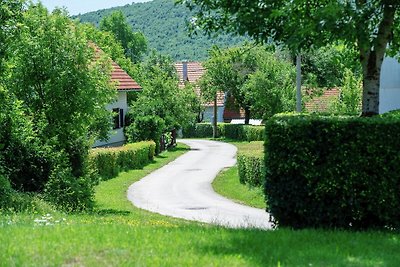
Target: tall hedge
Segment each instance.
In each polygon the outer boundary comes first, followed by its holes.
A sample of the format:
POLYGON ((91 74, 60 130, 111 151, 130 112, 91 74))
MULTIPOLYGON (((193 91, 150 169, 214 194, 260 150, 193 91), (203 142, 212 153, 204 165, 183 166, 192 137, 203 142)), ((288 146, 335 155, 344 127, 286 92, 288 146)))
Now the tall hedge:
POLYGON ((312 115, 277 115, 266 123, 266 182, 265 189, 269 211, 278 225, 297 228, 312 227, 347 228, 353 229, 376 228, 400 228, 400 141, 399 137, 400 129, 400 120, 398 116, 376 117, 370 118, 348 117, 327 117, 312 115))
POLYGON ((143 167, 152 161, 155 154, 155 150, 156 146, 153 141, 144 141, 142 142, 128 144, 122 147, 108 148, 101 148, 93 149, 90 154, 90 161, 91 165, 95 168, 101 178, 105 179, 109 179, 116 176, 119 172, 124 171, 131 169, 138 169, 143 167))
MULTIPOLYGON (((257 126, 238 124, 222 123, 218 123, 218 137, 222 137, 235 140, 246 141, 264 141, 264 134, 265 126, 257 126)), ((198 123, 187 128, 183 129, 183 136, 186 138, 211 138, 213 135, 213 126, 209 123, 198 123)))

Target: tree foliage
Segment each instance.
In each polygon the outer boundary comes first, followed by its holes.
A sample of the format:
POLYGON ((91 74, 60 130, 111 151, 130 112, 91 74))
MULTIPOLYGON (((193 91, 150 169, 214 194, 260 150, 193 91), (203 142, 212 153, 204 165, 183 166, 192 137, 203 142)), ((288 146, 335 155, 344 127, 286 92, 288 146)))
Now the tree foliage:
POLYGON ((7 153, 17 155, 21 162, 8 162, 11 169, 9 176, 13 184, 29 191, 46 191, 49 198, 58 204, 73 209, 86 208, 92 206, 93 184, 86 163, 88 151, 94 139, 106 137, 111 126, 111 114, 105 110, 105 106, 115 98, 116 91, 110 79, 111 67, 110 60, 101 54, 96 54, 84 31, 70 20, 65 12, 57 9, 51 14, 40 4, 29 4, 22 14, 20 29, 15 37, 16 41, 9 44, 7 69, 3 79, 7 87, 6 98, 14 101, 15 115, 8 118, 5 110, 1 110, 1 116, 5 116, 7 122, 17 133, 12 136, 13 132, 5 136, 7 153), (68 197, 75 194, 76 198, 68 197))
POLYGON ((210 59, 203 64, 207 70, 200 82, 203 94, 207 100, 211 100, 217 91, 222 91, 233 97, 237 105, 245 110, 246 116, 245 123, 248 124, 250 117, 259 118, 269 117, 277 112, 293 110, 294 92, 294 71, 290 62, 283 58, 280 58, 264 46, 255 46, 247 45, 242 47, 238 47, 222 50, 216 47, 210 52, 210 59))
POLYGON ((0 45, 0 75, 4 71, 2 66, 6 56, 6 52, 8 45, 12 40, 15 36, 15 32, 16 32, 21 15, 23 6, 23 2, 20 0, 2 0, 0 3, 0 45))
POLYGON ((360 114, 361 110, 361 99, 362 81, 360 77, 355 76, 351 70, 347 69, 344 74, 343 83, 340 89, 340 96, 331 103, 328 108, 330 112, 337 114, 348 115, 356 115, 360 114))
POLYGON ((134 3, 121 7, 96 11, 77 16, 83 22, 88 22, 99 26, 101 19, 120 9, 135 32, 139 31, 143 33, 148 41, 148 45, 149 49, 156 49, 160 54, 169 55, 176 61, 188 60, 191 61, 201 61, 207 59, 208 51, 214 45, 225 48, 234 45, 238 45, 246 40, 246 38, 224 34, 211 37, 201 34, 190 36, 187 34, 185 21, 190 19, 195 14, 184 7, 175 5, 173 0, 154 0, 149 2, 139 3, 134 3))
POLYGON ((268 42, 272 41, 285 44, 289 49, 295 53, 312 48, 316 48, 342 40, 348 47, 356 47, 362 68, 363 80, 363 115, 372 115, 378 113, 379 107, 379 80, 382 62, 388 45, 398 49, 400 42, 400 4, 398 0, 379 0, 363 1, 359 0, 343 1, 333 1, 327 0, 319 1, 265 1, 215 0, 205 1, 197 0, 177 0, 196 11, 197 17, 191 21, 194 29, 201 27, 208 32, 223 30, 249 36, 261 42, 268 42))
POLYGON ((143 90, 131 107, 130 116, 133 123, 127 128, 128 135, 128 139, 136 141, 146 139, 155 138, 156 143, 161 134, 171 130, 180 128, 195 121, 196 112, 194 102, 198 99, 192 87, 184 87, 180 88, 178 85, 178 78, 172 60, 168 57, 153 53, 151 57, 138 68, 141 75, 140 80, 143 90), (151 132, 151 134, 142 134, 145 132, 151 132), (145 127, 149 129, 142 129, 145 127))
POLYGON ((140 32, 133 32, 132 27, 128 23, 125 17, 121 11, 116 11, 105 17, 100 21, 100 30, 110 32, 114 34, 116 38, 121 44, 124 50, 126 56, 132 60, 132 62, 139 62, 142 58, 143 54, 147 51, 147 41, 144 35, 140 32))

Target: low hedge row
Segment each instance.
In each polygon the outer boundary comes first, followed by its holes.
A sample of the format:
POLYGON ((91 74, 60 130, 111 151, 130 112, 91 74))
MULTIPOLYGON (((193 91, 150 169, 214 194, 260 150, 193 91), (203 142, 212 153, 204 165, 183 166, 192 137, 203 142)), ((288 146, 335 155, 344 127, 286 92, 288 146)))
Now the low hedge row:
MULTIPOLYGON (((264 141, 265 126, 257 126, 238 124, 222 123, 218 123, 218 137, 223 137, 235 140, 246 141, 264 141)), ((213 134, 213 126, 209 123, 199 123, 183 129, 183 136, 186 138, 211 138, 213 134)))
POLYGON ((138 169, 143 167, 152 161, 155 154, 155 150, 156 144, 152 141, 145 141, 141 142, 135 143, 125 145, 121 147, 109 148, 97 148, 92 150, 90 154, 90 162, 97 172, 99 176, 103 179, 109 179, 116 176, 119 172, 124 171, 131 169, 138 169))
POLYGON ((348 117, 328 117, 312 115, 286 115, 274 116, 266 125, 266 180, 265 189, 269 211, 278 225, 297 228, 312 227, 359 229, 372 228, 400 228, 400 141, 398 137, 400 132, 400 120, 398 116, 374 117, 370 118, 348 117))
POLYGON ((242 153, 238 154, 237 159, 239 178, 241 183, 249 185, 254 187, 258 187, 264 184, 265 171, 264 158, 261 151, 261 154, 256 153, 255 154, 251 153, 242 153))

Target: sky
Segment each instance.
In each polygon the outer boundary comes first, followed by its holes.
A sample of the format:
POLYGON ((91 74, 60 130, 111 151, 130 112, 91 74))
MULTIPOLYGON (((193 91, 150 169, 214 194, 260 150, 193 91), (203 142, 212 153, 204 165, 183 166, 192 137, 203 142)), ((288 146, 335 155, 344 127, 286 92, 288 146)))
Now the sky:
POLYGON ((150 0, 41 0, 42 4, 46 7, 51 11, 56 7, 66 7, 70 15, 77 15, 80 13, 82 14, 87 12, 94 11, 107 8, 119 6, 123 6, 127 4, 142 2, 146 2, 150 0))

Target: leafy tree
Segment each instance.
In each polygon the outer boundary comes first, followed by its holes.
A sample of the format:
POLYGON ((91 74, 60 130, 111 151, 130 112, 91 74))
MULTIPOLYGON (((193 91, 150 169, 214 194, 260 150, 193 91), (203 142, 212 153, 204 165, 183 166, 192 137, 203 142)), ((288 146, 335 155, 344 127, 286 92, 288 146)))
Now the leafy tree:
POLYGON ((15 37, 15 32, 18 27, 19 19, 20 19, 23 5, 23 0, 2 0, 0 3, 0 62, 0 75, 3 71, 3 60, 5 59, 7 47, 9 42, 11 42, 11 39, 15 37))
POLYGON ((357 77, 361 77, 361 67, 357 59, 357 52, 353 49, 342 44, 338 44, 336 45, 329 45, 310 51, 304 52, 302 55, 302 62, 303 84, 310 88, 321 87, 330 88, 341 86, 345 75, 346 70, 351 70, 357 77))
POLYGON ((254 73, 257 67, 256 64, 256 58, 249 47, 239 48, 234 48, 222 50, 217 47, 214 47, 210 52, 210 58, 203 64, 207 71, 202 78, 201 85, 203 93, 207 100, 213 99, 218 91, 223 91, 229 95, 233 96, 238 106, 244 108, 245 112, 245 124, 248 124, 250 119, 250 111, 251 103, 245 98, 245 94, 241 88, 248 79, 249 74, 254 73))
POLYGON ((277 57, 275 53, 263 51, 261 50, 262 53, 257 57, 259 68, 252 74, 250 74, 248 79, 241 89, 249 103, 251 103, 251 110, 255 117, 266 119, 278 113, 291 111, 295 110, 296 101, 295 80, 295 70, 292 64, 286 59, 277 57))
POLYGON ((140 67, 141 76, 140 80, 143 90, 131 107, 130 116, 132 123, 126 130, 128 136, 128 140, 133 141, 154 138, 157 144, 161 134, 174 129, 178 129, 186 125, 190 124, 195 120, 196 112, 193 108, 193 103, 197 97, 195 93, 191 87, 178 88, 178 77, 172 61, 169 57, 154 54, 144 63, 140 67))
POLYGON ((363 0, 335 1, 328 0, 280 1, 276 0, 270 1, 215 0, 206 1, 198 0, 177 0, 195 10, 197 17, 193 21, 193 28, 202 27, 208 32, 223 30, 249 36, 259 41, 283 43, 295 53, 315 47, 320 47, 341 40, 349 47, 356 47, 362 68, 363 80, 363 92, 362 111, 363 115, 373 115, 379 112, 379 94, 381 65, 389 44, 394 54, 400 46, 400 2, 396 0, 373 0, 367 1, 363 0))
POLYGON ((147 41, 144 35, 140 32, 133 32, 132 28, 127 22, 125 17, 121 11, 115 11, 108 16, 103 18, 100 23, 100 28, 102 31, 106 31, 110 32, 114 34, 117 40, 119 40, 121 44, 124 49, 125 55, 129 58, 134 62, 138 62, 141 60, 142 56, 147 50, 147 41))
MULTIPOLYGON (((29 5, 24 13, 18 41, 10 45, 10 68, 7 80, 10 90, 23 104, 27 116, 32 117, 33 124, 42 143, 52 148, 54 161, 51 166, 53 172, 50 176, 62 180, 59 175, 55 175, 54 171, 60 168, 64 169, 65 178, 74 179, 69 182, 74 184, 76 190, 87 177, 86 159, 91 143, 94 139, 106 137, 111 126, 111 114, 105 110, 105 105, 109 103, 114 99, 116 92, 115 88, 110 82, 111 65, 108 59, 99 54, 95 57, 94 50, 90 45, 85 33, 71 21, 63 11, 57 10, 51 14, 41 5, 29 5)), ((82 200, 76 199, 77 203, 82 200)))
POLYGON ((237 105, 245 110, 245 124, 248 124, 250 118, 255 116, 262 117, 269 116, 279 111, 293 110, 292 105, 295 98, 293 94, 293 69, 291 63, 269 51, 271 49, 263 46, 255 46, 245 45, 245 46, 222 50, 216 47, 210 52, 210 59, 203 64, 207 70, 201 80, 200 84, 204 95, 207 100, 212 100, 217 91, 222 91, 233 97, 237 105), (279 109, 277 105, 283 105, 279 109))
POLYGON ((9 180, 15 189, 27 191, 38 191, 42 190, 50 174, 51 156, 51 151, 49 147, 44 145, 40 140, 37 133, 34 129, 32 118, 26 114, 22 102, 18 100, 7 90, 0 86, 0 125, 3 125, 0 129, 0 177, 2 173, 9 180))

